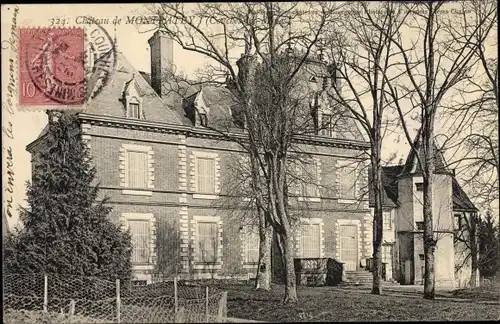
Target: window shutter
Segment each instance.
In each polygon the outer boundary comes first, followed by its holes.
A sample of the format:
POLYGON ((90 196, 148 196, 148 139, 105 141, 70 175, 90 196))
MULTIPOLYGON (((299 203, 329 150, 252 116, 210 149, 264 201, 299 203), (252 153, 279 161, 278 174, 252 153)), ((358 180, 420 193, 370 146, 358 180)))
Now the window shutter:
POLYGON ((390 229, 392 228, 392 224, 391 213, 390 211, 383 211, 383 229, 390 229))
POLYGON ((215 193, 215 160, 210 158, 197 158, 197 183, 199 192, 208 193, 215 193))
POLYGON ((307 181, 305 185, 305 196, 308 197, 315 197, 319 196, 318 193, 318 188, 317 184, 318 182, 318 167, 316 163, 314 163, 310 165, 310 171, 308 171, 308 176, 306 180, 307 181))
POLYGON ((345 166, 343 167, 342 166, 339 173, 340 175, 340 196, 344 198, 352 199, 356 199, 356 168, 345 166))
POLYGON ((246 262, 251 263, 258 263, 259 257, 259 235, 258 228, 254 226, 252 227, 247 229, 246 236, 246 262))
POLYGON ((132 238, 132 243, 133 247, 132 254, 132 263, 149 263, 150 243, 150 236, 149 221, 145 220, 129 220, 128 225, 132 238))
POLYGON ((147 188, 148 180, 148 156, 146 152, 140 152, 128 151, 128 186, 135 188, 147 188))
POLYGON ((302 258, 320 258, 320 228, 319 224, 311 224, 309 225, 301 225, 301 236, 302 258))
POLYGON ((217 222, 198 222, 198 239, 199 257, 200 261, 205 262, 216 262, 217 250, 218 246, 217 241, 217 222))

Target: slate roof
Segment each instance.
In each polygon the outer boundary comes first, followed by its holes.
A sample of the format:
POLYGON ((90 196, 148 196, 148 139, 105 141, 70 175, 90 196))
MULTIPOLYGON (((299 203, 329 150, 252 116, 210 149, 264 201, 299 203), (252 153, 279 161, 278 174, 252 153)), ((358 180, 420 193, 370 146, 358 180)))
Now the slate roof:
MULTIPOLYGON (((405 166, 403 165, 399 165, 395 166, 388 166, 382 167, 382 179, 384 188, 383 195, 383 207, 396 207, 399 205, 398 200, 398 179, 402 172, 405 166)), ((452 189, 453 211, 477 211, 477 209, 463 190, 455 177, 452 174, 452 189)), ((369 192, 370 206, 373 208, 374 204, 373 188, 370 184, 369 192)), ((372 184, 371 175, 369 175, 369 183, 372 184)))
POLYGON ((184 105, 185 110, 194 108, 196 98, 201 95, 208 110, 209 108, 208 121, 210 126, 220 130, 228 130, 236 132, 241 130, 235 126, 233 116, 232 118, 233 111, 236 106, 236 102, 234 99, 233 95, 229 89, 223 87, 207 86, 203 86, 201 89, 187 98, 184 105))
POLYGON ((478 210, 461 187, 455 177, 453 177, 452 180, 453 205, 453 210, 478 211, 476 210, 478 210))
MULTIPOLYGON (((417 159, 416 152, 414 149, 411 149, 409 153, 404 167, 401 173, 404 175, 421 173, 421 169, 417 159)), ((438 148, 434 140, 433 146, 434 144, 434 151, 435 174, 451 174, 452 172, 447 168, 446 163, 444 157, 442 153, 438 148)), ((422 150, 421 142, 422 142, 421 130, 420 128, 414 141, 414 145, 417 150, 420 151, 422 150)))
MULTIPOLYGON (((121 52, 117 50, 116 57, 116 67, 110 74, 105 86, 101 88, 98 94, 88 102, 83 112, 91 114, 118 117, 125 117, 125 106, 120 100, 126 83, 134 79, 142 99, 142 107, 146 119, 171 124, 182 124, 181 118, 175 112, 171 110, 152 88, 148 82, 140 72, 132 66, 121 52)), ((89 80, 87 86, 89 95, 94 87, 99 87, 96 81, 96 72, 89 80)))
MULTIPOLYGON (((398 190, 397 177, 401 171, 404 166, 390 166, 382 168, 382 180, 384 189, 382 193, 382 203, 384 207, 397 207, 398 195, 398 190)), ((371 184, 369 190, 369 194, 370 206, 374 205, 374 198, 373 187, 371 184)), ((369 183, 372 184, 372 177, 369 169, 369 183)))

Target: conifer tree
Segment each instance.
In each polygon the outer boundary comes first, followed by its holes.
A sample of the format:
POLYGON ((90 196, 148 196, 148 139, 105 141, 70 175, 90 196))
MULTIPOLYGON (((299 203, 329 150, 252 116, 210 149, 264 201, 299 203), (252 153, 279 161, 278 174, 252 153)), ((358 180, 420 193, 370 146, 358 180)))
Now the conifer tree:
POLYGON ((68 275, 97 276, 110 279, 129 280, 131 275, 131 252, 132 246, 130 233, 122 229, 108 218, 111 208, 105 204, 107 199, 98 200, 99 186, 94 183, 96 171, 92 165, 88 149, 79 134, 78 121, 74 114, 55 112, 50 112, 48 132, 34 153, 32 183, 28 182, 27 193, 28 208, 20 210, 20 219, 23 226, 7 238, 5 248, 5 271, 13 273, 55 273, 68 275))
POLYGON ((484 219, 480 219, 479 228, 479 265, 480 275, 483 277, 494 277, 498 272, 497 262, 500 262, 500 247, 497 238, 498 226, 495 224, 493 216, 489 210, 484 219))

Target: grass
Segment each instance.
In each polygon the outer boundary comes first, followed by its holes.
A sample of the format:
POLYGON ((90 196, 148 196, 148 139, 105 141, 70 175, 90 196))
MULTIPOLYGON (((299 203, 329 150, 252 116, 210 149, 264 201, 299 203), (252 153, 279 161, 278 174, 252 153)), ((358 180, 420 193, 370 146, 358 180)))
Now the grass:
POLYGON ((500 301, 500 284, 496 283, 494 285, 465 289, 459 289, 454 291, 453 294, 454 297, 462 298, 466 298, 476 300, 493 300, 500 301))
POLYGON ((345 321, 419 321, 426 320, 430 321, 451 320, 494 320, 500 318, 500 303, 498 299, 491 299, 489 303, 483 302, 475 302, 465 299, 460 299, 456 296, 444 297, 434 300, 424 300, 419 292, 406 292, 402 294, 392 291, 387 291, 380 296, 371 295, 369 287, 358 287, 351 289, 336 287, 298 287, 297 291, 300 302, 294 305, 282 305, 281 301, 284 291, 284 286, 274 286, 270 292, 254 291, 251 286, 235 285, 217 286, 228 291, 228 316, 232 317, 272 322, 345 321))

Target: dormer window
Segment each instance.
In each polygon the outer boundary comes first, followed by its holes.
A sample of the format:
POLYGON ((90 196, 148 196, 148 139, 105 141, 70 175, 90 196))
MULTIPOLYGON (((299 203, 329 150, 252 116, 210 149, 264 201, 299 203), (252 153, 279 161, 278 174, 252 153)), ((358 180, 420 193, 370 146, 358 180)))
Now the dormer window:
POLYGON ((199 114, 200 120, 200 125, 206 127, 208 125, 208 121, 207 114, 205 113, 201 113, 199 114))
POLYGON ((134 118, 139 119, 140 117, 140 104, 135 102, 130 102, 128 105, 128 117, 130 118, 134 118))
POLYGON ((124 113, 127 118, 138 119, 143 119, 145 118, 143 110, 142 100, 142 96, 137 84, 135 80, 135 74, 130 81, 125 82, 123 91, 122 96, 120 99, 124 106, 124 113))

